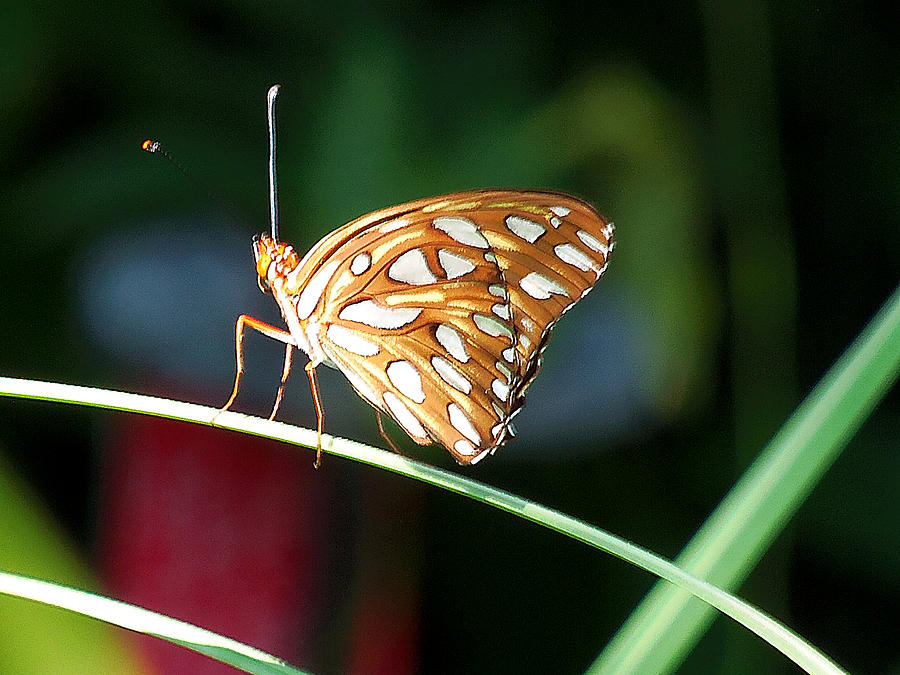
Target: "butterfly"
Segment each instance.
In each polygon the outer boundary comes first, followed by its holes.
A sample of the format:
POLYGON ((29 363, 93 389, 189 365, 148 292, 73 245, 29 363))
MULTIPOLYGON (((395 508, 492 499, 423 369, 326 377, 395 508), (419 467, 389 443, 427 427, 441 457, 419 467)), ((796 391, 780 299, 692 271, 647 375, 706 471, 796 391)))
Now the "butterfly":
MULTIPOLYGON (((465 191, 389 207, 358 218, 325 236, 303 256, 277 236, 274 108, 280 85, 273 85, 268 92, 269 170, 271 234, 261 233, 252 243, 260 289, 273 295, 287 327, 287 331, 244 314, 236 322, 237 372, 232 393, 222 411, 229 409, 237 395, 243 370, 242 337, 247 326, 286 344, 282 377, 270 419, 277 413, 291 368, 294 347, 308 354, 307 371, 317 415, 317 467, 320 463, 324 414, 318 394, 316 368, 323 363, 341 370, 357 393, 375 408, 380 432, 391 447, 397 450, 381 424, 381 412, 390 416, 418 444, 442 443, 459 464, 474 465, 516 435, 512 420, 523 408, 525 391, 537 375, 551 332, 558 319, 591 290, 605 271, 615 244, 614 225, 583 200, 558 192, 501 189, 465 191)), ((162 152, 152 140, 141 146, 151 152, 162 152)))
POLYGON ((615 244, 613 224, 582 200, 557 192, 500 189, 461 192, 398 205, 368 214, 326 235, 301 258, 293 247, 264 232, 255 238, 253 246, 260 289, 273 295, 287 326, 287 331, 242 314, 237 323, 238 376, 227 409, 237 394, 242 367, 241 345, 244 326, 286 343, 284 372, 272 416, 276 413, 291 366, 293 347, 301 349, 311 358, 306 366, 316 407, 321 437, 323 417, 314 370, 323 363, 341 370, 357 393, 379 412, 389 415, 417 444, 442 443, 459 464, 475 464, 515 435, 513 420, 523 407, 525 391, 537 375, 552 329, 561 316, 589 292, 605 271, 615 244))

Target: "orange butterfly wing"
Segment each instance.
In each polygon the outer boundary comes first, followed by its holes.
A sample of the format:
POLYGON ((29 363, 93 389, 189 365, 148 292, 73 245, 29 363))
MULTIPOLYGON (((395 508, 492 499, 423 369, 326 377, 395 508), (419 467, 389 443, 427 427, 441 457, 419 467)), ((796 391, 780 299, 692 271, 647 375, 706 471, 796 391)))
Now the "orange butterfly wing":
POLYGON ((392 417, 418 443, 441 442, 461 464, 472 464, 495 450, 515 433, 510 422, 524 403, 524 392, 539 371, 541 354, 557 319, 590 290, 605 270, 614 244, 613 225, 586 203, 562 193, 508 190, 479 190, 422 200, 377 211, 350 223, 323 238, 285 277, 287 282, 275 293, 293 335, 313 359, 326 359, 341 370, 361 396, 392 417))

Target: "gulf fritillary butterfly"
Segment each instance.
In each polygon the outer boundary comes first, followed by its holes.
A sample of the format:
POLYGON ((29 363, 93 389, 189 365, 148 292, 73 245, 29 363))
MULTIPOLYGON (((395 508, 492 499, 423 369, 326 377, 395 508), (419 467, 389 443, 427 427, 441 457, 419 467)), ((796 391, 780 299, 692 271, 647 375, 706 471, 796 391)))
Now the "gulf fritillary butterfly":
POLYGON ((293 347, 301 348, 310 358, 306 366, 317 411, 320 459, 323 415, 314 370, 322 362, 340 370, 363 399, 395 420, 417 444, 441 443, 461 465, 475 464, 514 436, 512 421, 524 404, 524 394, 538 372, 550 334, 559 317, 589 292, 606 269, 614 243, 614 226, 585 202, 564 193, 529 190, 476 190, 419 200, 370 213, 328 234, 301 258, 291 245, 277 239, 274 164, 274 103, 278 85, 269 92, 271 234, 262 233, 253 242, 259 288, 274 295, 288 329, 284 330, 242 314, 236 323, 237 373, 234 389, 223 410, 228 409, 236 397, 243 369, 242 338, 246 325, 286 344, 284 371, 272 415, 276 414, 291 366, 293 347))

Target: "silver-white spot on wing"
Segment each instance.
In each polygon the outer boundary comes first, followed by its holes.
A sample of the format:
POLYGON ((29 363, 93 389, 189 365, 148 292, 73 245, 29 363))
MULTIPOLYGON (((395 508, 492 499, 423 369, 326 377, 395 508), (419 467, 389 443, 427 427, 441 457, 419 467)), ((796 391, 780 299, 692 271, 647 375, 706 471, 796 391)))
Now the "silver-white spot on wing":
POLYGON ((585 230, 578 230, 576 234, 583 243, 593 250, 602 253, 605 258, 608 254, 608 245, 585 230))
POLYGON ((307 283, 301 292, 296 307, 296 311, 298 319, 305 320, 310 316, 318 303, 323 293, 326 286, 331 279, 340 261, 338 260, 332 260, 316 272, 313 276, 307 283))
POLYGON ((500 379, 494 379, 491 386, 493 392, 500 400, 505 402, 509 395, 509 386, 500 379))
POLYGON ((386 372, 391 383, 402 393, 409 398, 417 403, 423 403, 425 399, 425 394, 423 390, 421 375, 411 362, 403 360, 390 362, 386 368, 386 372))
POLYGON ((495 296, 503 299, 507 299, 507 291, 505 286, 501 284, 492 284, 487 288, 491 294, 495 296))
POLYGON ((538 223, 529 219, 518 216, 508 216, 505 220, 507 227, 515 234, 522 239, 532 244, 546 231, 544 227, 538 223))
POLYGON ((450 421, 452 426, 475 445, 480 445, 481 441, 480 435, 470 420, 459 406, 454 403, 450 403, 447 407, 450 421))
POLYGON ((571 211, 569 208, 561 206, 550 207, 550 211, 551 211, 556 215, 560 217, 564 217, 568 215, 571 211))
POLYGON ((492 453, 495 448, 493 447, 488 447, 481 451, 481 453, 476 456, 472 457, 470 461, 470 465, 474 465, 473 466, 492 453))
POLYGON ((498 304, 500 303, 492 305, 492 311, 498 316, 508 321, 510 317, 509 306, 505 304, 498 304))
POLYGON ((391 392, 385 392, 383 396, 385 403, 399 424, 412 436, 427 439, 428 437, 427 433, 419 421, 409 409, 396 395, 391 392))
POLYGON ((585 253, 569 242, 554 247, 554 251, 558 258, 564 262, 573 266, 583 271, 587 271, 591 270, 598 271, 596 263, 585 253))
POLYGON ((527 294, 536 299, 542 300, 547 299, 554 293, 559 295, 568 296, 564 288, 554 281, 536 272, 531 272, 520 280, 519 285, 527 294))
POLYGON ((406 219, 401 218, 397 219, 383 223, 379 228, 379 232, 384 234, 389 233, 401 228, 405 227, 409 225, 410 221, 406 219))
POLYGON ((468 440, 460 439, 454 444, 454 448, 459 454, 468 456, 476 454, 476 449, 468 440))
POLYGON ((442 216, 434 219, 433 223, 436 228, 445 232, 449 237, 462 244, 484 249, 490 248, 487 240, 479 231, 477 225, 472 221, 466 218, 455 216, 442 216))
POLYGON ((373 356, 379 353, 380 350, 377 344, 367 339, 357 332, 336 324, 332 324, 328 328, 326 332, 327 337, 335 344, 351 352, 360 356, 373 356))
POLYGON ((515 359, 515 347, 510 347, 503 350, 501 353, 504 359, 509 363, 513 363, 515 359))
POLYGON ((512 372, 502 361, 496 361, 495 366, 504 376, 508 385, 511 381, 512 377, 512 372))
POLYGON ((450 251, 441 248, 438 252, 439 263, 444 270, 448 279, 454 279, 469 273, 476 269, 476 265, 468 258, 460 254, 450 251))
POLYGON ((513 335, 509 327, 505 324, 490 316, 477 313, 473 315, 473 319, 477 327, 485 333, 493 337, 498 337, 503 336, 512 341, 513 335))
POLYGON ((522 346, 525 350, 528 350, 532 344, 531 341, 526 334, 520 332, 519 337, 519 341, 522 346))
POLYGON ((448 325, 442 324, 437 327, 435 334, 437 340, 446 351, 454 358, 458 361, 463 363, 468 362, 470 357, 465 347, 465 343, 457 331, 448 325))
POLYGON ((467 395, 471 393, 472 385, 459 371, 455 369, 449 361, 438 356, 432 356, 431 361, 432 365, 440 377, 448 384, 467 395))
POLYGON ((395 281, 415 285, 424 285, 436 283, 438 279, 428 266, 426 256, 420 249, 411 249, 399 256, 391 265, 388 270, 388 276, 395 281))
POLYGON ((356 255, 351 263, 350 270, 354 275, 358 276, 366 272, 371 267, 371 255, 365 251, 356 255))
POLYGON ((535 330, 536 326, 532 320, 527 316, 523 316, 520 321, 523 328, 530 332, 535 330))
POLYGON ((338 315, 342 319, 367 325, 373 328, 390 329, 400 328, 414 321, 422 312, 422 308, 414 308, 398 307, 394 308, 381 306, 372 300, 362 300, 344 307, 338 315))

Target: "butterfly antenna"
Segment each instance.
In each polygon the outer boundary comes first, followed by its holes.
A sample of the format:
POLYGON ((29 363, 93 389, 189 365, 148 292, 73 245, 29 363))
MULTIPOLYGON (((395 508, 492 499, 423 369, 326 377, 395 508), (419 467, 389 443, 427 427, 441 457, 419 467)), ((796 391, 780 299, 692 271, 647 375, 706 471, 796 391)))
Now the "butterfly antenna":
POLYGON ((268 169, 269 181, 270 219, 272 239, 277 242, 278 222, 276 154, 275 104, 281 86, 276 84, 269 88, 267 99, 268 126, 269 136, 269 165, 268 169))
POLYGON ((163 147, 159 141, 148 139, 142 142, 141 149, 152 154, 158 154, 162 156, 174 166, 187 178, 192 181, 196 182, 196 179, 185 169, 183 165, 179 162, 163 147))
POLYGON ((190 172, 156 140, 148 139, 141 142, 141 149, 149 153, 160 155, 174 166, 194 185, 206 193, 207 196, 214 202, 221 205, 236 222, 241 222, 242 218, 231 202, 225 199, 214 191, 204 182, 190 172))

